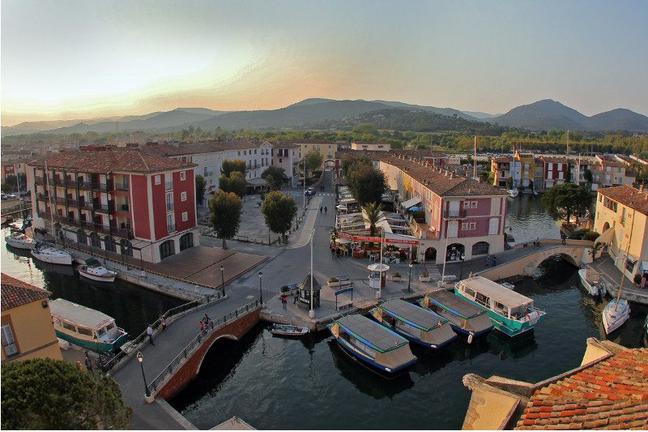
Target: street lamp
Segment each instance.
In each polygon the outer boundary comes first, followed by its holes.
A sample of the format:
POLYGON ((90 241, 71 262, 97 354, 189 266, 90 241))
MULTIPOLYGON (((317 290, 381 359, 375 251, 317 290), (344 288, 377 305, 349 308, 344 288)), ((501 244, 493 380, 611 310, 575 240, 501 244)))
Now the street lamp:
POLYGON ((222 293, 223 297, 225 295, 224 282, 224 267, 221 263, 220 268, 222 283, 222 293))
POLYGON ((412 272, 413 264, 411 261, 409 264, 409 270, 408 283, 407 292, 411 292, 411 276, 412 272))
POLYGON ((145 387, 145 395, 148 399, 150 396, 149 388, 147 383, 145 374, 143 366, 143 357, 142 352, 138 351, 136 356, 141 368, 142 375, 145 387))
POLYGON ((262 284, 262 279, 263 273, 261 272, 258 273, 259 281, 259 293, 260 303, 263 304, 262 284))
POLYGON ((313 246, 315 229, 314 227, 311 234, 310 243, 310 305, 309 316, 312 320, 315 316, 314 305, 314 294, 313 287, 314 283, 313 264, 313 246))
POLYGON ((460 264, 460 271, 459 280, 461 280, 463 275, 463 264, 465 259, 465 255, 461 253, 459 254, 460 264))

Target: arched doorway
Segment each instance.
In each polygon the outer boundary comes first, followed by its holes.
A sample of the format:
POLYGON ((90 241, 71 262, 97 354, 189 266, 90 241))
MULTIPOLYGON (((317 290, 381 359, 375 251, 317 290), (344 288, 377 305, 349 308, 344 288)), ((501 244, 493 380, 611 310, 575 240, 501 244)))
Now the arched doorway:
POLYGON ((79 229, 77 232, 77 242, 81 244, 87 244, 87 236, 84 230, 83 229, 79 229))
POLYGON ((116 244, 114 239, 110 236, 106 236, 105 238, 104 236, 104 247, 106 251, 115 252, 116 252, 116 244))
POLYGON ((458 243, 454 243, 449 245, 448 245, 446 253, 446 261, 451 262, 455 261, 459 261, 460 259, 465 257, 465 245, 458 243))
POLYGON ((133 256, 133 252, 132 245, 130 241, 126 239, 121 239, 120 242, 120 250, 122 255, 133 256))
POLYGON ((100 238, 98 234, 94 232, 93 231, 90 235, 90 238, 91 246, 97 248, 101 248, 101 242, 100 238))
POLYGON ((483 255, 485 255, 489 253, 489 243, 487 242, 482 241, 475 243, 472 247, 472 256, 483 255))
POLYGON ((425 261, 436 261, 437 254, 437 250, 433 247, 430 247, 425 250, 425 261))
POLYGON ((179 240, 180 244, 180 251, 193 247, 193 233, 187 233, 183 235, 182 235, 179 240))
POLYGON ((167 240, 163 242, 162 242, 159 247, 160 257, 162 259, 171 256, 175 254, 175 244, 173 240, 167 240))
POLYGON ((602 233, 604 233, 610 228, 610 224, 608 222, 604 222, 606 223, 604 224, 602 229, 602 233))

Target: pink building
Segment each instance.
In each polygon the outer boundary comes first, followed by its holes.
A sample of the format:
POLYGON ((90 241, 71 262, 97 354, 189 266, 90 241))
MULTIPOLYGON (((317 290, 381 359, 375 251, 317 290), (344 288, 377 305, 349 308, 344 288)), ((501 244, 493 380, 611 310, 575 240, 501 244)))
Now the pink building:
POLYGON ((127 255, 149 262, 157 262, 199 243, 196 211, 194 165, 180 160, 161 157, 130 148, 113 149, 102 147, 93 147, 85 150, 58 153, 30 163, 27 172, 27 181, 31 186, 34 226, 43 229, 60 239, 111 253, 127 255))
POLYGON ((418 260, 443 263, 445 257, 448 262, 473 259, 473 257, 496 253, 504 251, 504 228, 506 213, 506 192, 487 183, 457 175, 422 159, 414 159, 402 154, 398 155, 390 154, 378 158, 378 167, 384 172, 389 188, 397 192, 404 211, 412 214, 411 222, 413 231, 420 242, 418 253, 418 260))

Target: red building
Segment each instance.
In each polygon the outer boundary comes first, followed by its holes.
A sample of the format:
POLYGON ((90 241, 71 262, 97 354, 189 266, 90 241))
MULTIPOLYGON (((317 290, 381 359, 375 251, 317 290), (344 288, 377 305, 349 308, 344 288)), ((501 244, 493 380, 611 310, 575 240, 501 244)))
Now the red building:
POLYGON ((129 255, 147 262, 157 262, 199 243, 196 211, 194 165, 180 160, 161 157, 134 149, 91 147, 84 150, 58 153, 30 163, 27 172, 27 181, 31 185, 34 221, 35 227, 46 229, 57 238, 117 254, 129 255))

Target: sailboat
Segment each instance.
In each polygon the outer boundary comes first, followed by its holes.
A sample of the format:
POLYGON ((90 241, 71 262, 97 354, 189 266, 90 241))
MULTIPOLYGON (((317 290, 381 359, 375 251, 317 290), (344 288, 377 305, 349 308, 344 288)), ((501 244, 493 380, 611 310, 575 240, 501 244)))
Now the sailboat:
MULTIPOLYGON (((625 276, 625 272, 621 271, 621 279, 617 297, 609 302, 605 307, 602 315, 605 332, 609 335, 623 325, 630 318, 630 307, 627 300, 621 298, 625 276)), ((631 244, 634 225, 635 210, 633 210, 632 224, 630 231, 630 235, 624 258, 628 256, 629 250, 631 244)))

